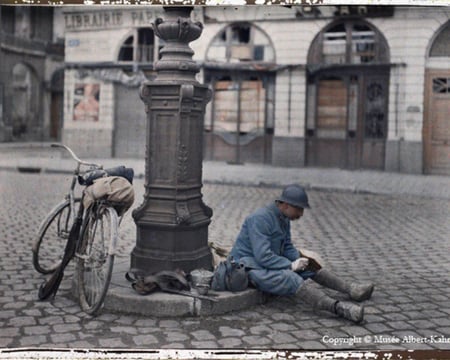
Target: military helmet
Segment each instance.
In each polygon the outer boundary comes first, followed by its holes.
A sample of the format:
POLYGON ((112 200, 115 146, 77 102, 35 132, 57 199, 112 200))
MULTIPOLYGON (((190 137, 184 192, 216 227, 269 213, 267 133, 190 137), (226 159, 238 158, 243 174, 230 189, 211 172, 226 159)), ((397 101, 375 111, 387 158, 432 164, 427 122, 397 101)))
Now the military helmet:
POLYGON ((286 186, 282 192, 281 196, 276 199, 278 201, 283 202, 296 207, 301 208, 310 208, 307 195, 305 189, 299 185, 294 184, 286 186))

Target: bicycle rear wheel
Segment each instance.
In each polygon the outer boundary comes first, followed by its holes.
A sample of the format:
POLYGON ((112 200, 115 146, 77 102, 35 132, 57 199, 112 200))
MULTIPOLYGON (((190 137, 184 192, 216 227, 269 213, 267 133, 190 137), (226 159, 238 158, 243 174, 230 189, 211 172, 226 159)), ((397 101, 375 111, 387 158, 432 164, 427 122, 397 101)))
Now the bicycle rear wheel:
POLYGON ((110 253, 110 244, 115 244, 118 234, 118 216, 114 209, 109 207, 99 206, 98 208, 88 213, 82 230, 81 241, 76 255, 77 261, 77 278, 79 302, 82 309, 87 313, 92 315, 96 315, 103 305, 111 278, 113 268, 114 254, 110 253))
POLYGON ((57 269, 61 262, 66 244, 73 222, 74 217, 79 207, 80 199, 75 197, 75 214, 73 214, 70 205, 70 201, 66 200, 60 203, 53 209, 50 212, 41 224, 39 230, 32 247, 33 261, 33 265, 36 270, 43 274, 48 274, 53 272, 57 269))

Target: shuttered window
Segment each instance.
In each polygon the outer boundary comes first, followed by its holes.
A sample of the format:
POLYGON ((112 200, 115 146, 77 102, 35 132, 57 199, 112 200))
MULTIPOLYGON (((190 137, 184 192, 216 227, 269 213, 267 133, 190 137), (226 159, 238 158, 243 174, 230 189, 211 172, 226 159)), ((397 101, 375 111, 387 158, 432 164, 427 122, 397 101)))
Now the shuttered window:
POLYGON ((275 62, 275 57, 274 50, 268 37, 259 29, 249 24, 234 24, 229 26, 216 35, 208 49, 206 57, 208 61, 233 62, 257 61, 266 62, 275 62))
POLYGON ((140 28, 134 30, 132 34, 124 41, 119 51, 118 60, 122 62, 152 63, 154 61, 155 43, 155 36, 153 30, 150 28, 140 28))

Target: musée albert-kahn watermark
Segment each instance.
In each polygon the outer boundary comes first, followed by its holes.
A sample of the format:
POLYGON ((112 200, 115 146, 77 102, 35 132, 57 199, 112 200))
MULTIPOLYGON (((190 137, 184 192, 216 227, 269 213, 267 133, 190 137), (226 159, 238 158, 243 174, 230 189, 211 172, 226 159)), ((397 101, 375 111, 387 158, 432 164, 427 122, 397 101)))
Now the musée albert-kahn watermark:
POLYGON ((364 345, 381 344, 390 344, 388 345, 397 344, 450 344, 450 337, 446 337, 442 335, 433 335, 425 337, 420 337, 416 336, 408 335, 401 337, 394 336, 388 335, 372 335, 360 336, 338 337, 334 337, 326 335, 322 337, 322 342, 325 344, 335 346, 352 346, 360 344, 364 345))

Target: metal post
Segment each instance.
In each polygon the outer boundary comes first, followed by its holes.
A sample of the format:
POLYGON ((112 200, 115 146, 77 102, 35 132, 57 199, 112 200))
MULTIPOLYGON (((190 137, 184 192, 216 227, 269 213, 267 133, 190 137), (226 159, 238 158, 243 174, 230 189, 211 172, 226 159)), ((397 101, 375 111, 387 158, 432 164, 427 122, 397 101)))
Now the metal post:
POLYGON ((156 35, 164 40, 166 44, 161 51, 161 60, 155 64, 157 75, 154 81, 145 83, 141 86, 140 95, 144 103, 147 114, 145 192, 143 204, 132 213, 137 227, 137 235, 136 244, 131 254, 131 268, 147 273, 152 273, 162 270, 170 270, 181 269, 187 272, 197 268, 212 269, 211 255, 208 245, 208 228, 213 211, 202 202, 203 122, 206 104, 211 99, 211 93, 207 86, 198 83, 195 79, 195 74, 199 71, 199 67, 192 57, 194 53, 188 44, 199 37, 203 28, 201 22, 193 22, 190 17, 192 7, 165 7, 164 19, 158 17, 153 25, 156 35))

